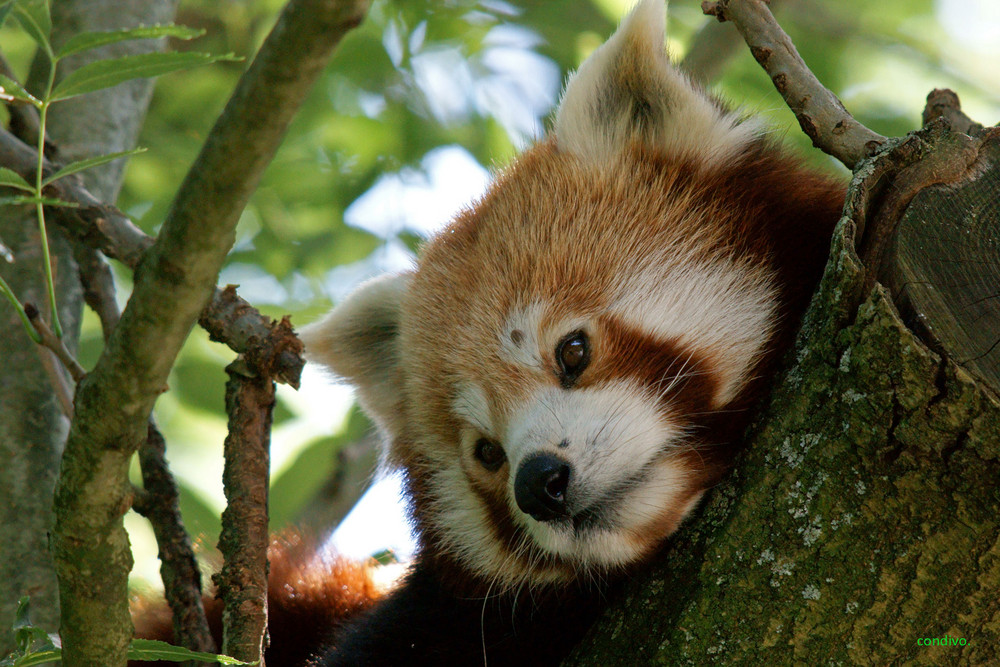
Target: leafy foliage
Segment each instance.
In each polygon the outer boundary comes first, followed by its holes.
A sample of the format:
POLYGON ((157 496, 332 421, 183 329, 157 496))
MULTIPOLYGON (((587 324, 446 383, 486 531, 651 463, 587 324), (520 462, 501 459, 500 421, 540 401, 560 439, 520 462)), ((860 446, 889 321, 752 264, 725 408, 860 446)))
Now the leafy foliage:
MULTIPOLYGON (((22 597, 18 603, 13 626, 16 648, 12 654, 0 659, 0 667, 28 667, 62 661, 61 649, 55 645, 45 630, 31 624, 29 616, 30 603, 28 597, 22 597)), ((223 655, 195 651, 154 640, 135 639, 131 642, 128 652, 129 660, 184 662, 189 661, 228 665, 245 665, 252 664, 223 655)))

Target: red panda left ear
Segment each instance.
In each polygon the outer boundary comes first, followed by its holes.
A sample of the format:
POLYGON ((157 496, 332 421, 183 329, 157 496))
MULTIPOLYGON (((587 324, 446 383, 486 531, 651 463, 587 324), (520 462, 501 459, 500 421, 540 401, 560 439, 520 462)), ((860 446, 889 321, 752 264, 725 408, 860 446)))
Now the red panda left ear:
POLYGON ((611 38, 591 54, 569 81, 557 112, 554 133, 559 148, 593 162, 605 163, 636 141, 651 147, 708 162, 730 158, 755 137, 759 130, 757 124, 725 110, 671 64, 665 50, 665 8, 662 0, 642 0, 625 19, 611 38))
POLYGON ((298 334, 306 346, 305 355, 309 361, 323 365, 350 382, 357 388, 362 407, 390 436, 398 434, 402 418, 403 390, 398 343, 403 301, 408 290, 410 273, 378 277, 361 285, 323 319, 302 328, 298 334))

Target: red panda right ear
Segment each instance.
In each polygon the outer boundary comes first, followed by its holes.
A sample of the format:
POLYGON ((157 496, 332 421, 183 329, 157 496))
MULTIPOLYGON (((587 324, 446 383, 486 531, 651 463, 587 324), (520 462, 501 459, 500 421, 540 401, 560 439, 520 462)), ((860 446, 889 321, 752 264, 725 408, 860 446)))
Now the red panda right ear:
POLYGON ((657 149, 708 163, 727 159, 740 152, 761 130, 756 123, 727 111, 671 64, 665 49, 665 8, 663 0, 641 0, 609 39, 589 56, 568 82, 556 115, 554 131, 557 147, 591 162, 607 163, 635 142, 657 149))
POLYGON ((399 332, 403 301, 408 290, 411 273, 378 277, 361 285, 323 319, 302 328, 299 336, 306 346, 305 355, 309 361, 323 365, 356 386, 363 409, 391 436, 398 433, 402 418, 403 382, 400 371, 399 332))

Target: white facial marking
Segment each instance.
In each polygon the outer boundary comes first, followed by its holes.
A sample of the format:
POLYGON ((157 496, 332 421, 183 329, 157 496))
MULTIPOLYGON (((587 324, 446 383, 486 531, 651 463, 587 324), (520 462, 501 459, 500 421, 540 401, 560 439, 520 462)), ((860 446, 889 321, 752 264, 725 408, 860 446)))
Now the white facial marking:
POLYGON ((537 583, 556 582, 565 578, 555 572, 528 572, 521 560, 502 548, 491 528, 492 520, 482 498, 470 487, 468 479, 457 463, 434 473, 431 478, 432 520, 440 529, 444 548, 471 572, 477 572, 500 584, 501 589, 515 586, 527 580, 537 583))
POLYGON ((543 362, 540 353, 540 343, 538 338, 540 329, 540 322, 545 310, 544 304, 535 302, 510 314, 501 332, 499 340, 501 356, 512 362, 532 368, 541 368, 543 362))
POLYGON ((679 443, 684 432, 664 417, 655 395, 634 381, 624 380, 603 387, 570 390, 548 387, 537 390, 511 419, 504 439, 512 476, 508 483, 508 500, 511 513, 543 550, 571 560, 582 566, 611 566, 627 563, 640 555, 642 546, 628 540, 628 531, 650 522, 684 490, 684 473, 680 468, 655 463, 674 443, 679 443), (567 495, 573 514, 593 508, 600 514, 599 520, 579 531, 565 522, 538 522, 521 512, 514 501, 513 478, 522 461, 541 452, 555 453, 572 467, 567 495), (558 447, 562 441, 568 441, 568 447, 558 447))
POLYGON ((648 262, 644 267, 620 280, 610 311, 644 333, 668 340, 674 339, 693 350, 704 351, 713 355, 713 370, 721 377, 720 388, 714 402, 716 406, 723 405, 737 395, 775 326, 777 290, 763 269, 738 265, 730 261, 697 259, 681 250, 673 254, 669 252, 648 262))
POLYGON ((496 434, 493 425, 490 407, 490 403, 485 391, 477 384, 470 382, 460 382, 456 387, 456 396, 452 403, 452 409, 455 415, 459 417, 485 435, 496 438, 496 434))
POLYGON ((526 306, 515 310, 509 315, 499 338, 501 356, 507 360, 526 367, 539 369, 543 368, 542 350, 554 350, 559 341, 568 333, 586 328, 587 319, 582 317, 569 317, 561 321, 550 324, 544 332, 540 324, 550 305, 544 302, 532 302, 526 306))

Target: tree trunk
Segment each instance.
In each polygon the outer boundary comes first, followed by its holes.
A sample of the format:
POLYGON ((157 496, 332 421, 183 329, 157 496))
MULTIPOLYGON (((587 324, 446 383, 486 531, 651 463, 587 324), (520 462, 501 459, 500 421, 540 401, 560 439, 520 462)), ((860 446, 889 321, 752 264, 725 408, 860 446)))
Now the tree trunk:
MULTIPOLYGON (((54 570, 48 554, 47 535, 52 519, 52 492, 69 423, 63 412, 44 364, 57 373, 60 369, 54 355, 31 341, 14 309, 4 300, 0 307, 0 358, 3 368, 0 377, 0 531, 0 656, 13 648, 11 627, 18 598, 30 595, 32 622, 53 632, 58 627, 59 611, 54 570)), ((22 302, 31 302, 43 310, 46 299, 38 230, 33 207, 6 207, 0 214, 0 241, 9 247, 16 260, 11 265, 0 259, 0 271, 22 302)), ((60 319, 65 332, 64 341, 73 350, 76 346, 83 300, 71 246, 61 234, 50 234, 50 238, 60 319)))
MULTIPOLYGON (((9 630, 18 598, 31 595, 32 622, 53 632, 59 627, 59 609, 55 575, 46 540, 52 521, 52 494, 68 426, 42 361, 43 355, 59 365, 47 351, 31 343, 14 311, 4 304, 0 309, 0 357, 3 361, 3 381, 0 385, 0 485, 0 544, 0 656, 12 648, 9 630)), ((48 118, 48 135, 60 151, 56 157, 61 163, 134 147, 152 91, 152 81, 139 80, 53 105, 48 118)), ((57 46, 82 32, 171 22, 178 0, 55 0, 52 4, 52 43, 57 46)), ((0 266, 0 270, 22 300, 45 308, 44 283, 34 208, 8 209, 0 219, 0 240, 12 249, 16 264, 0 266)), ((73 252, 81 249, 68 242, 55 224, 47 225, 57 282, 57 295, 67 348, 75 352, 84 301, 73 252)), ((108 57, 152 51, 161 45, 152 40, 138 40, 87 51, 62 61, 57 75, 60 79, 84 64, 108 57)), ((103 201, 113 203, 122 184, 123 160, 82 173, 89 191, 103 201)), ((33 65, 28 88, 38 91, 48 69, 43 55, 33 65)))
MULTIPOLYGON (((996 235, 1000 195, 996 131, 986 131, 982 142, 957 133, 927 131, 901 140, 856 171, 825 274, 785 369, 749 431, 747 449, 731 475, 714 490, 704 508, 678 533, 651 569, 633 579, 567 664, 575 665, 720 664, 997 664, 1000 657, 1000 403, 985 371, 937 340, 929 347, 903 324, 889 291, 876 282, 866 270, 855 248, 906 246, 899 240, 875 244, 888 212, 892 229, 902 213, 923 219, 923 244, 932 246, 938 237, 926 231, 928 220, 943 228, 979 220, 979 238, 968 238, 959 258, 979 257, 966 282, 992 283, 992 314, 974 314, 981 326, 997 321, 996 290, 1000 248, 996 235), (928 214, 942 200, 951 207, 951 214, 928 214), (923 638, 943 638, 948 646, 924 646, 923 638)), ((978 337, 995 347, 978 361, 996 368, 1000 329, 994 324, 991 334, 978 337)), ((940 241, 930 265, 948 263, 947 250, 940 241)), ((941 278, 941 292, 963 281, 941 278)), ((871 254, 895 262, 899 252, 871 254)), ((922 225, 899 225, 903 234, 922 225)), ((976 294, 965 287, 951 294, 976 294)))

